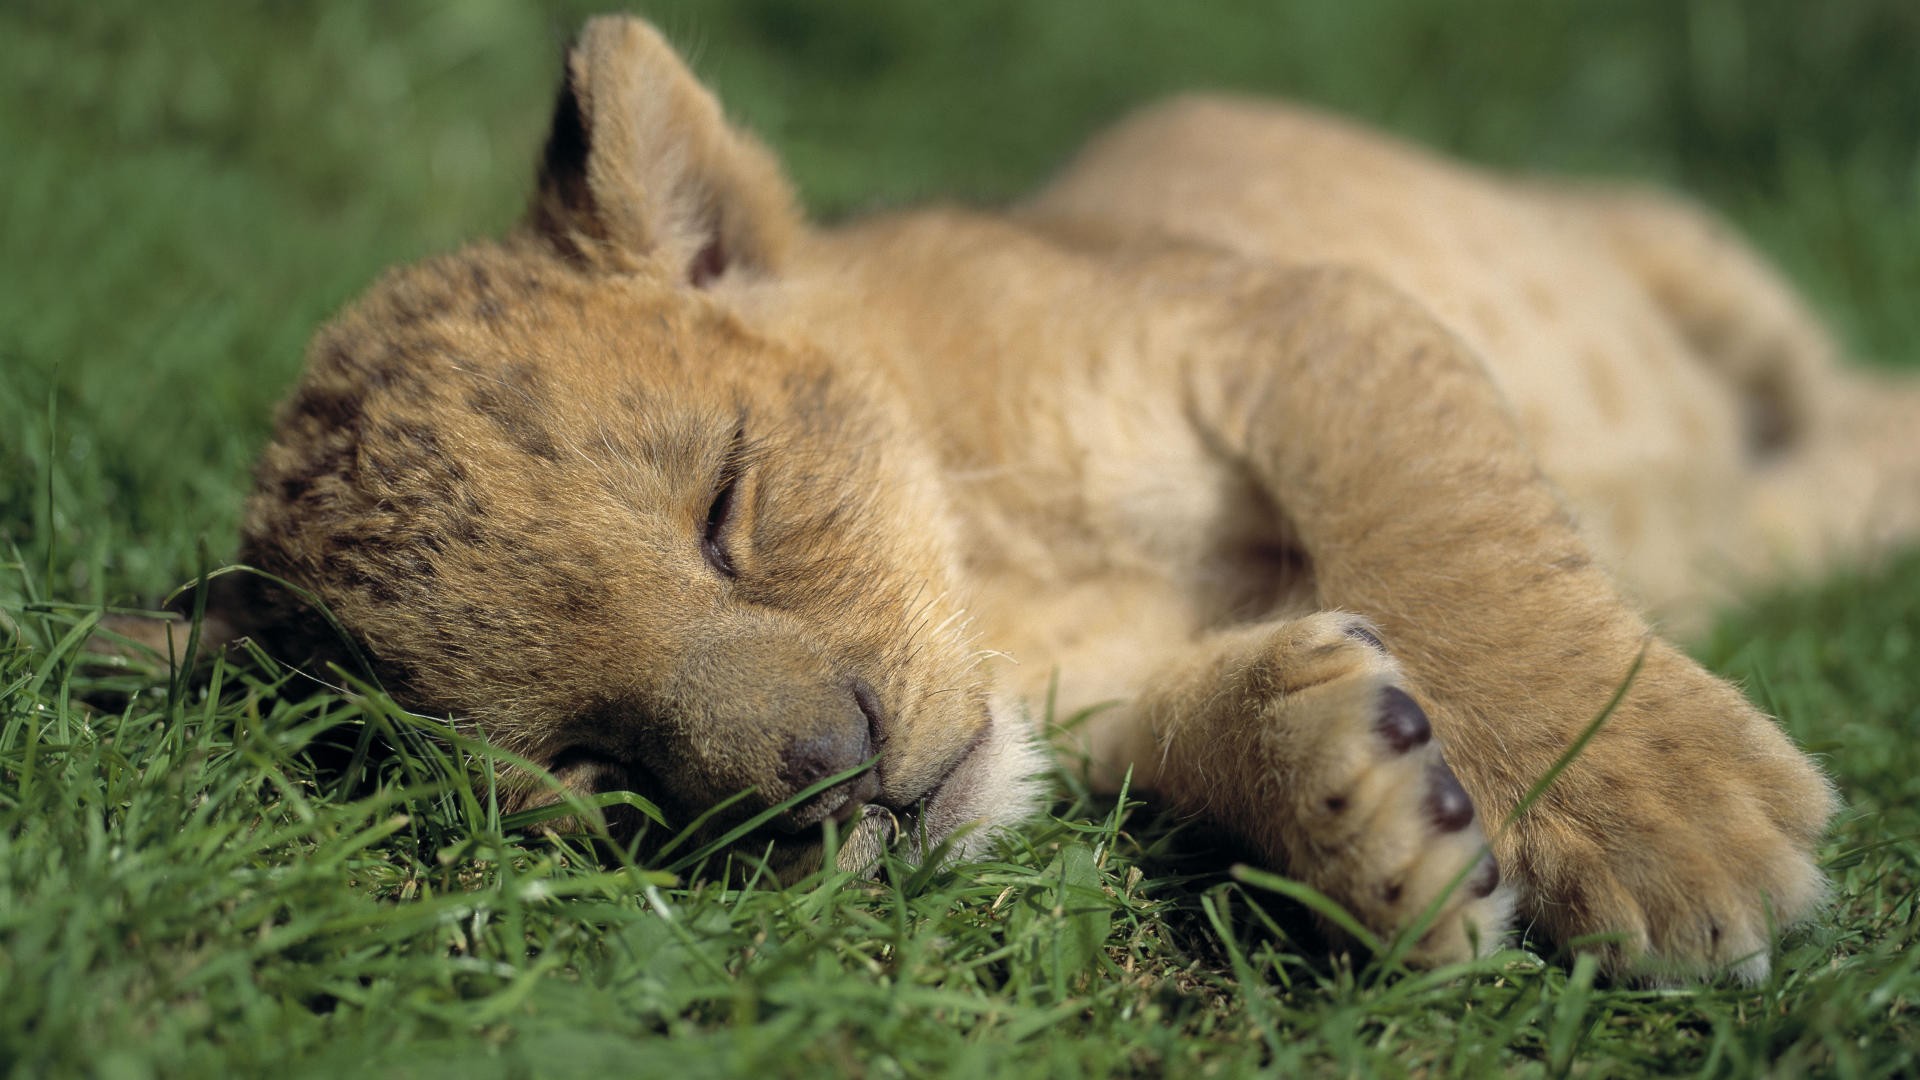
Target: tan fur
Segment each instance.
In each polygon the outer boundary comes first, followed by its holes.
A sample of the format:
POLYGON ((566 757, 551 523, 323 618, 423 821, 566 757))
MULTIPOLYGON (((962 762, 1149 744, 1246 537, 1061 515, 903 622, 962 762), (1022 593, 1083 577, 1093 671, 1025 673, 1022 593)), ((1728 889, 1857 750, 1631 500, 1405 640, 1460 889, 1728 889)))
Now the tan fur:
MULTIPOLYGON (((1031 810, 1025 718, 1057 685, 1058 716, 1093 710, 1062 742, 1106 785, 1122 778, 1236 833, 1266 859, 1391 933, 1464 875, 1416 955, 1447 960, 1497 939, 1514 910, 1557 941, 1605 932, 1618 969, 1764 972, 1768 928, 1806 918, 1823 894, 1810 854, 1835 804, 1822 776, 1742 695, 1655 635, 1646 613, 1691 621, 1730 588, 1912 535, 1920 507, 1920 395, 1837 370, 1827 338, 1774 276, 1703 216, 1663 198, 1494 179, 1297 108, 1196 98, 1157 107, 1101 138, 1048 189, 1006 215, 932 209, 810 230, 766 150, 733 128, 656 33, 636 20, 601 19, 578 42, 528 225, 511 237, 393 273, 323 333, 261 465, 245 528, 245 559, 315 590, 371 652, 402 701, 455 716, 583 789, 633 786, 685 820, 740 787, 755 789, 733 819, 872 757, 873 769, 782 815, 765 839, 790 869, 815 860, 823 817, 847 824, 850 862, 897 838, 923 845, 973 821, 964 850, 1031 810), (1508 813, 1621 687, 1638 656, 1642 665, 1619 710, 1537 806, 1507 827, 1508 813), (1485 834, 1506 884, 1478 868, 1485 834)), ((255 586, 247 628, 292 657, 326 654, 328 637, 289 595, 255 586)))

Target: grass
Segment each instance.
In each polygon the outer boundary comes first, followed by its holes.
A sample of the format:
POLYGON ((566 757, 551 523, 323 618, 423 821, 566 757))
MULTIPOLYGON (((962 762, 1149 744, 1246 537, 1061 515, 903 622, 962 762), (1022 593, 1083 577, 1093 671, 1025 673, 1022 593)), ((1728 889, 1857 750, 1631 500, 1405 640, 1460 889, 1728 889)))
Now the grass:
MULTIPOLYGON (((828 874, 783 891, 690 884, 498 817, 466 782, 486 752, 428 738, 382 701, 284 695, 271 667, 223 668, 198 686, 78 666, 73 648, 102 605, 146 603, 229 553, 248 465, 313 326, 385 266, 506 225, 519 207, 575 3, 86 5, 17 0, 0 14, 0 628, 0 1066, 13 1075, 554 1075, 1288 1073, 1907 1076, 1920 1066, 1920 558, 1766 597, 1724 620, 1699 649, 1826 759, 1850 806, 1822 853, 1837 889, 1827 916, 1785 939, 1766 986, 1654 992, 1604 984, 1586 960, 1513 951, 1466 970, 1426 973, 1325 955, 1251 877, 1231 878, 1144 809, 1087 799, 1063 776, 1055 814, 1022 832, 994 862, 937 874, 900 867, 878 886, 828 874), (315 765, 309 744, 339 730, 378 733, 409 748, 351 790, 315 765)), ((1304 96, 1475 158, 1514 167, 1635 175, 1687 187, 1730 214, 1793 273, 1859 354, 1888 364, 1920 364, 1920 155, 1919 15, 1899 0, 1832 5, 1758 3, 1275 5, 973 4, 743 0, 652 8, 732 106, 785 154, 810 205, 825 216, 939 193, 990 201, 1029 186, 1080 137, 1130 103, 1179 86, 1223 86, 1304 96)))

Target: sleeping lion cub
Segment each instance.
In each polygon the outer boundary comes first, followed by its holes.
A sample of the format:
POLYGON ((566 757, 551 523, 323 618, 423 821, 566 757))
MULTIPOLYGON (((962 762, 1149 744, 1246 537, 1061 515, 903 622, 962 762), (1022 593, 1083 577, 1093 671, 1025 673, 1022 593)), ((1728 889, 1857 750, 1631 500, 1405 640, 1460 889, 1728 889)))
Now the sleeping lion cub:
MULTIPOLYGON (((594 20, 572 49, 529 215, 508 237, 390 273, 319 336, 260 467, 245 526, 243 560, 313 590, 373 657, 384 685, 411 707, 456 718, 581 792, 642 792, 680 826, 737 793, 712 830, 792 800, 751 841, 789 875, 817 864, 829 818, 853 867, 888 847, 973 853, 1040 804, 1036 715, 1086 716, 1054 741, 1109 789, 1123 781, 1220 828, 1384 934, 1441 905, 1415 956, 1437 963, 1489 948, 1516 920, 1558 941, 1602 933, 1615 971, 1763 974, 1771 927, 1806 918, 1824 894, 1812 853, 1836 802, 1820 772, 1741 694, 1653 634, 1765 575, 1807 570, 1913 534, 1920 515, 1920 392, 1837 370, 1830 341, 1773 273, 1701 215, 1660 197, 1493 178, 1296 107, 1183 99, 1141 113, 1098 139, 1047 189, 1004 214, 934 208, 812 229, 768 150, 735 128, 653 28, 628 18, 594 20), (1624 697, 1575 761, 1517 821, 1511 812, 1625 685, 1624 697)), ((254 580, 230 621, 292 662, 328 656, 332 634, 286 592, 254 580)), ((512 779, 520 804, 554 797, 549 781, 512 779)))

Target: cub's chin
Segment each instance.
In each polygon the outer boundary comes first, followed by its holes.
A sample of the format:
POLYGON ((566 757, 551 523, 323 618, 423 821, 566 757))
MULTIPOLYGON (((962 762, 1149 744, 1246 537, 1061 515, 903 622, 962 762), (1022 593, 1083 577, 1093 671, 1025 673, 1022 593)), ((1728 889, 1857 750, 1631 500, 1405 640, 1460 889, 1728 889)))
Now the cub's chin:
MULTIPOLYGON (((1047 757, 1013 702, 1001 701, 989 710, 990 723, 952 766, 913 802, 896 807, 873 803, 847 805, 825 819, 798 831, 761 827, 735 843, 732 875, 745 877, 763 868, 782 882, 791 882, 822 867, 831 833, 838 839, 836 865, 847 872, 875 873, 889 850, 912 865, 935 857, 945 864, 969 861, 984 853, 998 836, 1041 811, 1046 792, 1047 757)), ((604 762, 571 762, 553 770, 557 779, 580 794, 597 794, 638 788, 623 769, 604 762)), ((617 838, 632 838, 650 825, 634 808, 615 805, 606 809, 609 831, 617 838)), ((641 860, 647 860, 649 847, 642 845, 641 860)), ((727 858, 715 858, 714 869, 727 858)), ((650 826, 664 837, 672 834, 650 826)))
MULTIPOLYGON (((918 863, 935 856, 949 862, 970 860, 982 854, 999 835, 1040 812, 1046 791, 1047 754, 1032 736, 1033 726, 1020 716, 1018 705, 1002 700, 989 709, 991 724, 947 775, 896 826, 890 845, 910 862, 918 863)), ((851 842, 843 846, 839 865, 850 870, 849 860, 860 853, 851 842)), ((853 837, 870 826, 872 816, 863 815, 853 837)))
POLYGON ((1031 735, 1031 729, 1011 702, 1002 701, 990 709, 990 723, 956 763, 912 804, 898 810, 877 804, 865 804, 845 822, 822 823, 795 837, 765 845, 768 867, 787 882, 821 867, 826 849, 826 831, 831 826, 840 837, 836 865, 845 872, 875 874, 889 850, 911 865, 937 859, 944 865, 969 862, 983 855, 1001 834, 1041 812, 1046 794, 1047 754, 1031 735))

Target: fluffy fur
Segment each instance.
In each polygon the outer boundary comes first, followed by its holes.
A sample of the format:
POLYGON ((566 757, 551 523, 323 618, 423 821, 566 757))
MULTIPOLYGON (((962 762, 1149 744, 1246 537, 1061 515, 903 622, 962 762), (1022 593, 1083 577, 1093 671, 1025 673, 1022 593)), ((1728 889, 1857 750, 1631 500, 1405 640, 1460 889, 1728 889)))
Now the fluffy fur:
MULTIPOLYGON (((1221 827, 1385 933, 1447 896, 1417 956, 1436 962, 1488 945, 1519 915, 1554 940, 1603 933, 1616 970, 1763 973, 1769 928, 1808 917, 1823 894, 1811 853, 1835 805, 1830 786, 1771 720, 1656 634, 1651 615, 1683 627, 1731 588, 1913 535, 1920 508, 1920 394, 1838 369, 1827 336, 1769 270, 1700 213, 1655 194, 1584 190, 1491 177, 1295 107, 1211 99, 1177 100, 1125 121, 1028 202, 996 215, 936 207, 817 231, 802 220, 773 155, 733 127, 656 31, 619 18, 593 21, 573 48, 531 212, 513 235, 391 273, 322 333, 257 472, 242 557, 315 591, 370 652, 402 701, 453 716, 581 789, 635 788, 682 820, 745 788, 726 823, 870 761, 864 773, 785 810, 761 837, 790 871, 815 861, 824 819, 848 826, 847 860, 973 825, 963 855, 1036 803, 1030 716, 1056 679, 1059 716, 1102 705, 1061 740, 1107 786, 1121 778, 1221 827), (1606 726, 1538 804, 1509 824, 1516 803, 1618 691, 1639 658, 1638 674, 1606 726)), ((227 617, 291 659, 324 654, 329 638, 293 598, 256 583, 227 617)))

